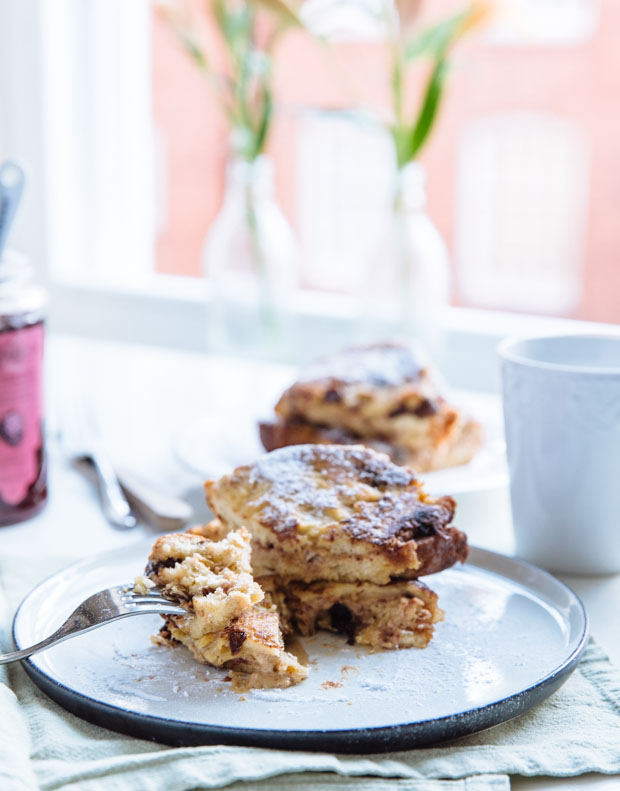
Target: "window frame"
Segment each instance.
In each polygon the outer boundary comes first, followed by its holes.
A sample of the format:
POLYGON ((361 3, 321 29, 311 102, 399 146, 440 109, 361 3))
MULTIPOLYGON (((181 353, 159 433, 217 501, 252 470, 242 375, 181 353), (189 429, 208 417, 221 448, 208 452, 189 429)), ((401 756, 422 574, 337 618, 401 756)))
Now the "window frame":
MULTIPOLYGON (((150 69, 150 25, 144 23, 151 10, 150 0, 95 0, 87 4, 79 0, 0 0, 0 156, 11 155, 29 164, 28 190, 12 241, 30 257, 50 292, 50 327, 60 332, 202 351, 206 349, 205 319, 209 301, 208 287, 195 278, 160 274, 154 272, 154 200, 150 215, 141 217, 141 230, 119 256, 109 246, 93 261, 79 239, 73 244, 66 240, 81 211, 92 215, 81 222, 101 239, 101 229, 122 221, 122 215, 153 188, 145 171, 150 151, 143 152, 137 163, 132 157, 152 127, 150 69), (88 145, 75 147, 62 136, 69 122, 77 119, 76 101, 95 103, 90 88, 91 78, 101 84, 108 78, 97 62, 111 36, 120 36, 121 44, 114 54, 117 60, 103 89, 107 96, 106 113, 117 98, 126 112, 113 113, 107 124, 115 144, 112 154, 91 165, 103 169, 116 155, 115 172, 140 173, 141 187, 126 192, 116 210, 108 194, 101 201, 83 202, 79 191, 63 177, 80 170, 91 150, 88 145), (71 70, 63 44, 59 16, 66 15, 70 26, 79 14, 86 14, 89 36, 104 36, 92 50, 92 41, 82 42, 89 54, 80 70, 71 70), (123 135, 130 135, 130 143, 122 146, 123 135), (134 268, 125 265, 129 256, 134 268)), ((507 334, 547 334, 561 332, 597 332, 620 333, 618 326, 456 307, 448 310, 446 341, 453 384, 497 390, 498 382, 493 363, 497 341, 507 334)), ((355 339, 357 315, 353 297, 315 292, 298 292, 296 305, 303 359, 355 339)), ((88 180, 91 170, 79 177, 88 180)))
POLYGON ((47 279, 47 246, 44 195, 43 117, 41 72, 42 68, 39 29, 39 0, 23 0, 17 3, 6 0, 0 0, 0 159, 9 156, 23 163, 27 177, 27 191, 14 225, 10 240, 11 244, 28 255, 42 278, 47 279))

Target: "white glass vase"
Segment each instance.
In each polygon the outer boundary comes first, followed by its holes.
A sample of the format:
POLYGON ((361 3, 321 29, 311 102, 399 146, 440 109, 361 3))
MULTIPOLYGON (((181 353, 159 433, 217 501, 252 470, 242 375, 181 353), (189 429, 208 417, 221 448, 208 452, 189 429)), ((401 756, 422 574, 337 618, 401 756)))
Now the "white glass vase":
POLYGON ((449 254, 444 240, 426 212, 426 199, 424 171, 419 163, 409 163, 397 174, 390 204, 364 279, 362 299, 363 319, 361 333, 366 340, 390 337, 398 337, 419 342, 433 355, 440 353, 446 308, 449 302, 450 286, 449 254))
POLYGON ((225 196, 221 209, 210 229, 203 247, 203 270, 207 276, 211 298, 208 305, 207 324, 209 349, 217 352, 281 359, 288 355, 292 347, 292 326, 293 290, 296 285, 299 258, 297 241, 274 196, 273 164, 270 158, 263 155, 252 161, 233 159, 228 167, 225 196))

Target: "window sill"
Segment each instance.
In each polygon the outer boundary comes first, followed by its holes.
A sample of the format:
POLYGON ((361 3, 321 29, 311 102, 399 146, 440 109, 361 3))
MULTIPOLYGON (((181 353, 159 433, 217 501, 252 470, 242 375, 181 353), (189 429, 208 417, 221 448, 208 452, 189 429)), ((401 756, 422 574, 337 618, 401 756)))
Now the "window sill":
MULTIPOLYGON (((190 351, 206 351, 206 316, 210 299, 207 284, 196 278, 155 275, 145 281, 120 287, 112 284, 72 283, 57 282, 51 285, 50 327, 54 331, 113 340, 169 347, 190 351)), ((620 334, 620 327, 615 325, 458 307, 451 307, 446 316, 445 356, 439 362, 454 386, 475 386, 482 390, 496 390, 498 386, 498 368, 495 357, 496 344, 507 335, 536 335, 567 333, 597 333, 620 334)), ((331 349, 356 343, 355 300, 345 295, 300 290, 295 297, 300 353, 295 362, 304 362, 331 349)))

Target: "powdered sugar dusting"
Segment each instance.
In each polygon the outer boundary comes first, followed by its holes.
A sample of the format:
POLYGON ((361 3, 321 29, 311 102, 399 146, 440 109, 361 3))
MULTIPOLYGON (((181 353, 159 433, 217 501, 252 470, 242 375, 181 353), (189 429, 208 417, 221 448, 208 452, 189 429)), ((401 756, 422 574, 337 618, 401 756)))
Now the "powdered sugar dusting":
POLYGON ((308 382, 324 379, 329 379, 348 384, 369 384, 373 386, 398 386, 407 382, 417 381, 423 375, 424 367, 421 353, 417 352, 409 345, 387 344, 351 348, 318 361, 302 372, 300 380, 308 382))
MULTIPOLYGON (((377 543, 383 535, 387 541, 404 526, 415 532, 423 519, 429 530, 420 530, 422 535, 429 535, 435 529, 449 523, 452 517, 451 507, 421 499, 421 490, 413 472, 394 464, 384 455, 360 446, 316 445, 294 445, 275 450, 259 458, 253 466, 238 469, 232 478, 234 485, 243 487, 247 475, 248 495, 236 512, 243 523, 246 513, 251 517, 256 513, 260 522, 276 531, 295 530, 301 523, 327 526, 339 523, 345 530, 359 539, 367 538, 377 543)), ((212 487, 215 494, 222 487, 224 498, 229 479, 224 479, 212 487)))
MULTIPOLYGON (((248 694, 255 700, 268 701, 282 703, 292 703, 295 696, 293 690, 259 690, 251 690, 248 694)), ((348 697, 325 694, 326 695, 306 695, 298 697, 297 701, 305 705, 315 703, 346 703, 349 699, 348 697)))
POLYGON ((276 511, 280 513, 290 512, 294 507, 314 508, 324 510, 338 507, 337 492, 332 488, 313 484, 309 475, 312 460, 310 446, 299 445, 286 447, 261 456, 249 470, 249 483, 264 488, 264 484, 269 484, 267 489, 258 499, 256 503, 270 505, 276 511))
MULTIPOLYGON (((122 620, 58 645, 32 658, 37 668, 54 682, 73 689, 87 701, 94 699, 117 709, 156 718, 214 726, 279 731, 344 729, 382 726, 449 716, 516 695, 554 671, 574 649, 582 632, 564 619, 565 591, 554 603, 553 582, 546 579, 539 598, 530 571, 523 573, 523 585, 476 566, 468 565, 442 572, 431 580, 447 617, 437 625, 435 636, 426 649, 371 652, 359 646, 348 646, 340 636, 323 633, 302 640, 311 662, 308 679, 298 686, 280 690, 255 690, 240 697, 225 680, 227 672, 201 666, 185 649, 150 645, 150 637, 161 625, 161 618, 148 616, 122 620), (343 686, 324 688, 324 682, 338 682, 343 686), (355 668, 355 672, 342 672, 347 665, 355 668)), ((31 597, 17 619, 16 634, 19 644, 34 643, 50 631, 49 607, 62 615, 95 590, 132 578, 143 562, 146 546, 139 544, 120 555, 114 553, 81 566, 78 572, 59 577, 40 596, 31 597)))

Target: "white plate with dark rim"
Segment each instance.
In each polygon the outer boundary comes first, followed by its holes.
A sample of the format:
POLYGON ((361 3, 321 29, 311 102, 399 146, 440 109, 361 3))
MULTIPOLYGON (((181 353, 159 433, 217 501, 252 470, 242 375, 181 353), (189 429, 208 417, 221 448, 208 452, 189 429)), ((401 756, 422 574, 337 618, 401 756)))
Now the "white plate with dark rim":
MULTIPOLYGON (((474 548, 467 564, 444 571, 428 580, 446 614, 428 648, 373 653, 359 646, 347 646, 341 636, 323 633, 301 640, 311 662, 308 680, 287 690, 254 690, 239 696, 224 679, 226 672, 198 664, 184 649, 155 646, 149 640, 162 623, 158 615, 128 618, 63 642, 23 662, 26 671, 40 688, 64 708, 85 719, 119 732, 172 745, 227 744, 353 753, 382 752, 433 744, 479 731, 516 717, 556 691, 574 669, 586 645, 588 628, 583 604, 569 588, 546 572, 523 562, 474 548)), ((83 560, 43 582, 25 598, 14 619, 13 637, 18 648, 30 645, 49 635, 83 599, 97 590, 132 580, 142 569, 151 544, 142 543, 83 560)))
MULTIPOLYGON (((449 493, 454 496, 487 492, 507 486, 508 482, 501 401, 498 396, 468 390, 454 390, 450 395, 450 401, 478 420, 484 428, 484 441, 482 447, 468 464, 420 474, 428 494, 439 495, 449 493)), ((250 463, 264 452, 258 434, 259 413, 245 412, 235 414, 227 421, 221 414, 205 415, 182 429, 174 443, 175 452, 180 461, 193 472, 205 479, 218 477, 230 472, 239 465, 250 463)))

